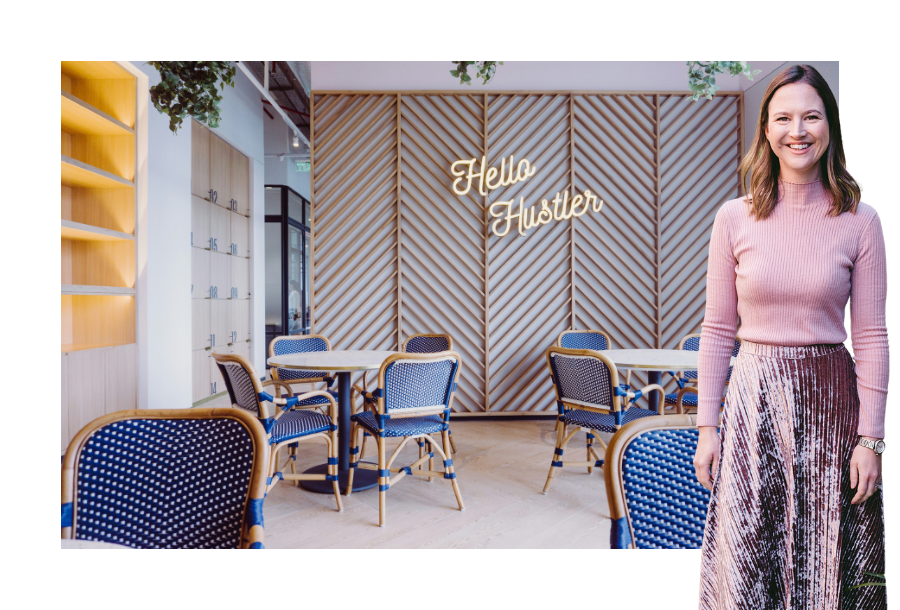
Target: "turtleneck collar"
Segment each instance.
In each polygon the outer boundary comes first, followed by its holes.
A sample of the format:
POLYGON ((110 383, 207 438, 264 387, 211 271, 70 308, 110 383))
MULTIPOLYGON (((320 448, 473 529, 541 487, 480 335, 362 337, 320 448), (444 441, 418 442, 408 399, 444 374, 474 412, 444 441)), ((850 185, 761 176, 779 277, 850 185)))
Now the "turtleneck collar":
POLYGON ((831 200, 829 195, 825 190, 822 181, 818 180, 806 183, 795 183, 789 182, 779 179, 778 184, 779 193, 778 198, 779 202, 783 201, 791 207, 805 207, 831 205, 831 200))

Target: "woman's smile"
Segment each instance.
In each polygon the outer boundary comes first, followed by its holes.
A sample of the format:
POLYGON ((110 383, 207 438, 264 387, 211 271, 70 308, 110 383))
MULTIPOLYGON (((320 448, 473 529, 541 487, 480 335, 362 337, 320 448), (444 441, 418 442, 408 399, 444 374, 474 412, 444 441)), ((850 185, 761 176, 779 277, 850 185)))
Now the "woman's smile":
POLYGON ((766 136, 775 155, 780 159, 780 177, 789 182, 803 183, 819 180, 819 160, 827 150, 830 139, 828 122, 823 103, 815 89, 806 83, 796 83, 782 86, 772 98, 768 110, 769 119, 766 128, 766 136))

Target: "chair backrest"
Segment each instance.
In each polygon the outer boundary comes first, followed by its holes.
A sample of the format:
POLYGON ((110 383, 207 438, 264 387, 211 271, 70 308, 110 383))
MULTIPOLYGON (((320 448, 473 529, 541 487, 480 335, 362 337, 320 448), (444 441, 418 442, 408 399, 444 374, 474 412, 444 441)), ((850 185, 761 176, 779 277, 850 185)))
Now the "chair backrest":
POLYGON ((605 475, 607 494, 612 522, 611 548, 701 548, 710 493, 696 479, 693 460, 698 438, 695 415, 684 414, 644 418, 628 423, 615 433, 607 446, 605 475))
POLYGON ((562 332, 558 337, 557 342, 557 346, 565 348, 576 349, 605 350, 609 349, 611 344, 609 336, 604 332, 597 330, 568 330, 562 332))
POLYGON ((251 414, 232 408, 115 411, 84 426, 71 442, 63 459, 62 473, 61 538, 108 542, 139 548, 263 548, 262 508, 266 486, 265 468, 269 458, 267 437, 260 423, 251 414))
POLYGON ((614 412, 621 410, 621 398, 616 395, 615 389, 618 385, 618 372, 613 362, 602 353, 592 350, 562 348, 554 346, 546 350, 547 360, 557 395, 557 403, 561 410, 564 404, 567 409, 586 409, 607 412, 614 412))
MULTIPOLYGON (((331 351, 329 339, 321 335, 290 335, 276 337, 269 344, 269 356, 303 353, 331 351)), ((300 380, 311 383, 325 380, 326 375, 321 371, 307 371, 273 367, 278 379, 287 381, 300 380)))
POLYGON ((393 354, 384 361, 379 371, 378 384, 381 396, 376 405, 377 412, 381 414, 406 411, 408 413, 449 413, 462 359, 457 352, 445 351, 432 354, 393 354))
POLYGON ((401 351, 407 353, 415 353, 430 354, 440 352, 453 350, 453 342, 451 337, 446 334, 415 334, 408 337, 404 342, 401 351))
POLYGON ((265 420, 271 416, 269 404, 259 398, 262 388, 254 367, 243 357, 233 354, 219 354, 213 353, 212 355, 220 371, 233 406, 249 411, 260 419, 265 420))
MULTIPOLYGON (((697 333, 688 335, 682 338, 679 344, 678 349, 690 351, 699 351, 701 333, 697 333)), ((736 337, 733 345, 732 356, 736 357, 740 350, 741 341, 736 337)), ((688 379, 697 379, 698 376, 697 371, 684 371, 681 376, 688 379)), ((729 367, 726 381, 730 380, 733 367, 729 367)))

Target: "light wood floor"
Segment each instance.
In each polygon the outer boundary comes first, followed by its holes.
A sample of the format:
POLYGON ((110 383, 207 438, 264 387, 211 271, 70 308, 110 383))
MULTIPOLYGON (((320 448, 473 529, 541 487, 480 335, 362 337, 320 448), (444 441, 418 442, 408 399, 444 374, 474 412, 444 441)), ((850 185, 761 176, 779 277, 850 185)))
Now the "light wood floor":
MULTIPOLYGON (((458 452, 453 458, 465 510, 459 512, 449 480, 437 479, 430 483, 416 477, 405 477, 387 491, 387 521, 385 527, 378 527, 378 488, 343 496, 344 512, 337 513, 333 495, 311 493, 282 480, 268 495, 264 507, 266 548, 609 548, 610 521, 602 471, 596 467, 590 476, 585 468, 567 468, 557 474, 548 496, 541 493, 548 471, 556 439, 553 420, 512 421, 450 420, 458 452)), ((297 462, 301 470, 324 461, 325 445, 313 442, 301 444, 297 462)), ((584 433, 578 433, 565 452, 570 459, 585 460, 584 433)), ((418 446, 406 446, 397 459, 397 465, 409 464, 418 457, 418 446)), ((374 456, 374 441, 369 438, 365 462, 374 456)), ((435 470, 441 470, 439 458, 435 460, 435 470)), ((389 442, 389 453, 399 441, 389 442)))

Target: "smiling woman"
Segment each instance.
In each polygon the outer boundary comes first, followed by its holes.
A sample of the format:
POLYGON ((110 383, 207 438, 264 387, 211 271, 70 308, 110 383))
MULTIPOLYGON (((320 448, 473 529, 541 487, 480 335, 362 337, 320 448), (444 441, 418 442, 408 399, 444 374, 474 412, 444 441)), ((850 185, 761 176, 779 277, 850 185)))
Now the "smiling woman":
POLYGON ((884 240, 877 212, 860 200, 860 188, 846 170, 836 100, 818 71, 804 64, 786 69, 772 80, 763 98, 753 147, 741 164, 741 184, 752 170, 750 195, 726 202, 716 215, 710 240, 706 306, 698 363, 698 443, 694 463, 698 480, 712 492, 704 535, 700 599, 701 609, 814 608, 881 609, 887 606, 883 587, 856 588, 871 573, 883 573, 885 557, 882 495, 879 485, 888 376, 888 342, 885 324, 886 270, 884 240), (739 317, 741 349, 733 367, 720 426, 719 408, 739 317), (855 363, 845 347, 844 311, 849 298, 855 363))

